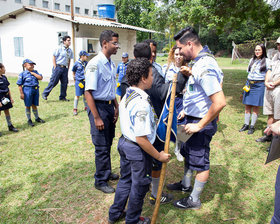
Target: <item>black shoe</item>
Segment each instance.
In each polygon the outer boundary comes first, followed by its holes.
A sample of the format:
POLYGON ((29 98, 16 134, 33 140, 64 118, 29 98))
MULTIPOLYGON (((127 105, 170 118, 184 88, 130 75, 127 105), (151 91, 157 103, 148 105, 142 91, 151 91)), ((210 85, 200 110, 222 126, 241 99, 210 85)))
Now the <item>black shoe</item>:
POLYGON ((9 131, 16 132, 18 132, 18 128, 17 130, 12 124, 8 126, 9 131))
POLYGON ((167 189, 170 190, 177 191, 181 191, 185 193, 193 191, 192 190, 192 186, 188 187, 184 187, 182 184, 182 181, 179 182, 171 184, 167 184, 167 189))
POLYGON ((241 132, 245 131, 249 129, 249 125, 244 124, 240 130, 238 131, 241 132))
POLYGON ((63 101, 69 102, 71 100, 64 98, 58 100, 63 101))
POLYGON ((193 202, 192 197, 190 196, 188 197, 186 197, 181 199, 174 202, 174 206, 181 209, 191 209, 196 210, 201 208, 201 203, 199 199, 198 202, 193 202))
POLYGON ((272 140, 272 135, 265 135, 261 137, 257 139, 256 138, 256 142, 271 142, 272 140))
POLYGON ((30 118, 27 123, 28 123, 29 126, 33 127, 34 125, 34 124, 30 118))
POLYGON ((43 93, 42 96, 42 98, 45 100, 47 100, 47 95, 46 97, 43 93))
POLYGON ((150 218, 146 217, 140 217, 138 222, 136 223, 139 224, 150 224, 151 222, 150 218))
POLYGON ((109 177, 109 180, 118 180, 119 179, 119 175, 117 174, 111 173, 109 177))
POLYGON ((248 131, 248 135, 253 134, 255 130, 254 127, 255 126, 250 126, 248 131))
MULTIPOLYGON (((172 194, 162 193, 161 200, 160 199, 160 204, 165 204, 171 202, 173 200, 173 196, 172 194)), ((152 194, 149 199, 150 199, 150 204, 155 205, 156 201, 156 196, 155 198, 152 194)))
POLYGON ((95 185, 95 188, 103 192, 104 193, 109 193, 107 194, 111 193, 114 193, 115 191, 116 190, 112 187, 108 185, 102 186, 95 185))
POLYGON ((116 219, 114 220, 110 220, 110 218, 108 218, 108 222, 109 224, 113 224, 125 218, 126 214, 126 211, 123 211, 120 216, 116 219))
POLYGON ((44 119, 43 121, 39 116, 37 119, 35 119, 36 122, 41 123, 45 123, 44 119))

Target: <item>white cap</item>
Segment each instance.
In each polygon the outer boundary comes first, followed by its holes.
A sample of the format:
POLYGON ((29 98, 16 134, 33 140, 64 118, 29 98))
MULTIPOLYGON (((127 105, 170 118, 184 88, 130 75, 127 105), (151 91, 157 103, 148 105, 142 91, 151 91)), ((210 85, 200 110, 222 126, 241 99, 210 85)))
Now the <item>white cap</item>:
POLYGON ((280 44, 280 36, 275 43, 278 44, 280 44))

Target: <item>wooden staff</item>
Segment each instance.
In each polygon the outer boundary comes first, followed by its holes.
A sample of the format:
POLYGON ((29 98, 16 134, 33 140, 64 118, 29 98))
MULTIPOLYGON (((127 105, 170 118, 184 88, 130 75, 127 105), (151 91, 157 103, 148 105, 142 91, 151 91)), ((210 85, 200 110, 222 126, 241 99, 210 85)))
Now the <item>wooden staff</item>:
MULTIPOLYGON (((174 74, 172 83, 173 83, 171 91, 171 96, 169 108, 168 121, 166 134, 166 138, 164 148, 164 152, 167 153, 169 152, 170 139, 171 133, 172 122, 173 118, 174 108, 175 98, 176 90, 177 74, 174 74)), ((152 218, 151 224, 156 224, 160 203, 160 199, 161 199, 164 182, 165 177, 166 173, 167 163, 163 163, 162 166, 160 177, 159 185, 157 194, 155 206, 152 218)))

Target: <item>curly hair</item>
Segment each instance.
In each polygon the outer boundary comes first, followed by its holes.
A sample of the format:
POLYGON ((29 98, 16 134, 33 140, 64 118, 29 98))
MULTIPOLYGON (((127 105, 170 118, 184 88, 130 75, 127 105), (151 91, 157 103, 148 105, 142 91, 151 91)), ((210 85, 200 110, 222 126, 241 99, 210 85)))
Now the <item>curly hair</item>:
POLYGON ((129 62, 126 72, 127 80, 130 86, 136 85, 137 86, 140 81, 142 77, 147 78, 149 74, 149 68, 153 66, 147 58, 137 58, 129 62))
POLYGON ((0 68, 1 70, 4 66, 1 62, 0 64, 0 68))

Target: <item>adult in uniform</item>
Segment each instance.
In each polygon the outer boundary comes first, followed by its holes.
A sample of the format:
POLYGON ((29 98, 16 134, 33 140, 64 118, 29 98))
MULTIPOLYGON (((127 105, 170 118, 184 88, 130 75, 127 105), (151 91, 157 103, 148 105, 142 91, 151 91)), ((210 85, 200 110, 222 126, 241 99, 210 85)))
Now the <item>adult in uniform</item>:
POLYGON ((117 85, 118 87, 116 91, 116 94, 120 96, 121 96, 121 89, 120 84, 122 81, 122 80, 126 73, 128 62, 129 64, 128 53, 124 52, 122 55, 122 62, 118 64, 117 71, 118 81, 117 85))
POLYGON ((44 90, 42 94, 42 99, 47 100, 48 95, 49 95, 53 88, 57 85, 59 81, 61 82, 61 86, 59 100, 64 101, 69 101, 66 97, 67 93, 68 77, 68 72, 70 65, 70 60, 73 59, 73 53, 71 49, 69 48, 71 44, 71 40, 70 36, 64 36, 62 40, 63 40, 63 45, 61 45, 58 49, 57 48, 53 54, 53 72, 48 85, 44 90))
POLYGON ((119 47, 118 38, 118 34, 110 30, 104 30, 100 36, 100 43, 102 50, 94 58, 90 60, 86 68, 85 75, 85 97, 88 104, 88 115, 91 127, 92 142, 95 147, 95 164, 96 168, 95 177, 95 188, 105 193, 114 193, 114 188, 107 184, 109 179, 113 180, 118 179, 118 175, 111 172, 111 165, 110 152, 112 143, 115 133, 115 124, 118 118, 118 104, 115 96, 116 78, 116 68, 111 59, 111 55, 116 54, 119 47))
POLYGON ((185 174, 182 182, 167 185, 167 189, 174 190, 186 191, 191 188, 192 173, 195 169, 197 173, 194 186, 190 196, 181 199, 174 202, 174 206, 183 209, 198 209, 202 206, 199 198, 204 186, 208 179, 210 166, 209 160, 210 142, 217 129, 216 118, 226 104, 224 95, 221 86, 223 74, 214 57, 210 52, 207 46, 202 47, 198 35, 192 27, 186 27, 174 36, 177 45, 181 52, 186 58, 186 60, 192 60, 189 64, 193 64, 192 68, 186 67, 181 68, 182 72, 190 73, 191 75, 187 83, 186 93, 184 94, 183 103, 184 110, 181 116, 187 115, 186 120, 185 130, 187 134, 193 134, 191 138, 182 146, 181 153, 185 158, 185 174))

